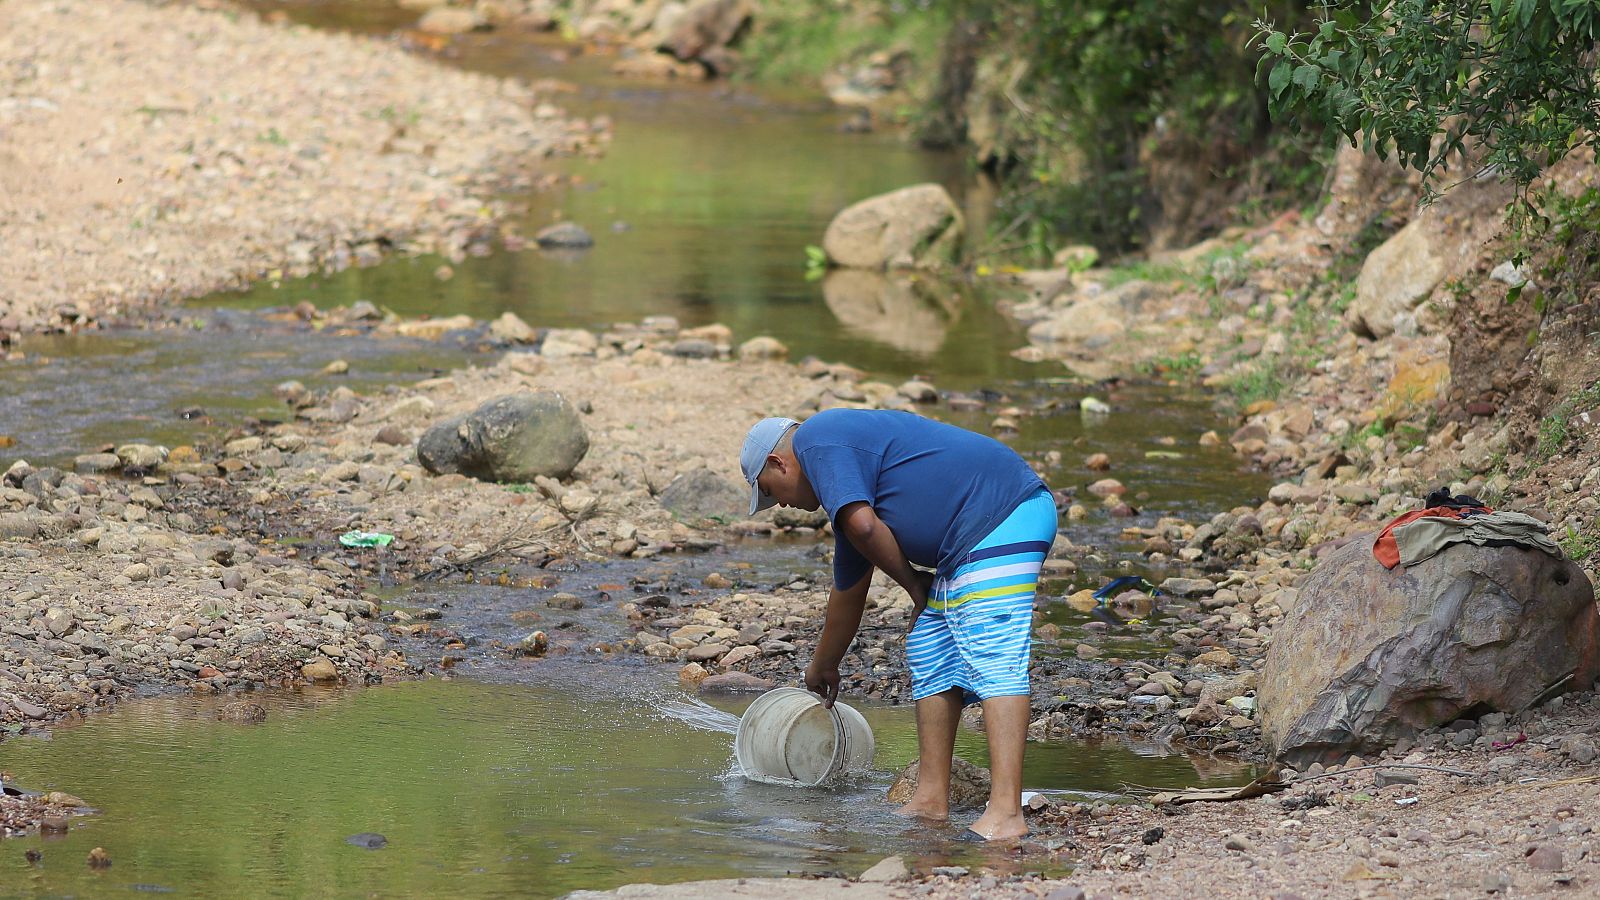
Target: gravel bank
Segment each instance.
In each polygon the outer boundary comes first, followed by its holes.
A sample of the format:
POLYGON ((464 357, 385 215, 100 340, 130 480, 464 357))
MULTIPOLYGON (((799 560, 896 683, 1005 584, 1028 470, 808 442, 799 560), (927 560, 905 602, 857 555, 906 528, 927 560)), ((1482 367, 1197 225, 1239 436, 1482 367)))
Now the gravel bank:
POLYGON ((535 174, 533 160, 592 142, 590 126, 562 119, 548 107, 535 116, 536 96, 523 85, 449 69, 370 40, 264 23, 248 13, 112 0, 10 0, 0 6, 0 222, 0 336, 139 317, 151 304, 244 285, 248 280, 370 263, 389 250, 457 255, 487 248, 508 210, 493 192, 522 184, 535 174))

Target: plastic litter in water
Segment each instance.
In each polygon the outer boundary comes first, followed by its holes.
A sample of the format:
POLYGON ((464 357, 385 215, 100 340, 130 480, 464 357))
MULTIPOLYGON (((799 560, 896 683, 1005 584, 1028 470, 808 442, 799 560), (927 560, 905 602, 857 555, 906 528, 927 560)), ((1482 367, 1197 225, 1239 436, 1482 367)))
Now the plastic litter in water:
POLYGON ((378 532, 350 531, 340 536, 339 541, 343 546, 355 548, 388 547, 394 540, 394 535, 378 532))

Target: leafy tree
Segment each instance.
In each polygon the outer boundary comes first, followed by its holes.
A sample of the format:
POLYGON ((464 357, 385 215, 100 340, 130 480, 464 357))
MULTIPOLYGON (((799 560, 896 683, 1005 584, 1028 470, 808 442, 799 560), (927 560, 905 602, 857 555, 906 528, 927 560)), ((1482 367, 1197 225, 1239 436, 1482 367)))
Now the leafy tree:
POLYGON ((1328 4, 1313 29, 1303 32, 1259 20, 1255 25, 1264 52, 1258 73, 1267 87, 1273 115, 1328 125, 1386 159, 1390 155, 1422 173, 1428 196, 1433 196, 1450 161, 1471 158, 1477 173, 1494 173, 1518 186, 1521 197, 1541 172, 1580 146, 1600 154, 1600 102, 1595 83, 1596 41, 1600 34, 1600 0, 1383 0, 1373 3, 1341 1, 1328 4))

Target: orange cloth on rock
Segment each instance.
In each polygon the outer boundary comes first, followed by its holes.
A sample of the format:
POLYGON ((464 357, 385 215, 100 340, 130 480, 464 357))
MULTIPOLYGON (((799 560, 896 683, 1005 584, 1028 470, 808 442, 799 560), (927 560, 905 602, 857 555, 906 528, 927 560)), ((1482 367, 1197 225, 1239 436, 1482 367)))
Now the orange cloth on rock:
POLYGON ((1393 530, 1424 517, 1434 517, 1456 519, 1463 518, 1465 513, 1487 513, 1493 511, 1487 507, 1434 507, 1403 514, 1390 522, 1381 530, 1373 548, 1374 557, 1386 568, 1392 569, 1400 563, 1400 554, 1397 542, 1392 534, 1393 530))

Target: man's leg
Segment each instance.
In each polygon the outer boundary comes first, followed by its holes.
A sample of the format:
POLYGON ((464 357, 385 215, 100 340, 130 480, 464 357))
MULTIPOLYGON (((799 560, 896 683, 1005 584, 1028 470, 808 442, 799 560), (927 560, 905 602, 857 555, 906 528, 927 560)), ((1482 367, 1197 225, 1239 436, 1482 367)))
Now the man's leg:
POLYGON ((942 821, 948 819, 953 747, 963 703, 963 689, 956 687, 918 700, 916 706, 919 754, 919 767, 917 787, 913 798, 897 810, 898 814, 942 821))
POLYGON ((970 827, 989 840, 1001 840, 1025 836, 1029 830, 1021 813, 1022 768, 1027 733, 1030 717, 1030 701, 1027 695, 993 697, 982 701, 982 706, 991 764, 991 793, 985 813, 970 827))

